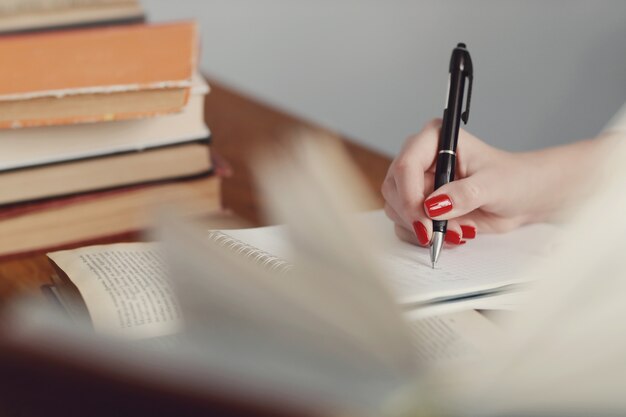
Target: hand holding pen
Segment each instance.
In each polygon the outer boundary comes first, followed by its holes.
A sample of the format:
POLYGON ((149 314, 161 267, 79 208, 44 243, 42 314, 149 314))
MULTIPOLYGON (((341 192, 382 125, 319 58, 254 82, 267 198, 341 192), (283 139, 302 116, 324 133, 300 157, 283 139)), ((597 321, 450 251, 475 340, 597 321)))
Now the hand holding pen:
POLYGON ((395 223, 395 231, 400 238, 424 246, 429 246, 432 266, 437 262, 444 241, 452 245, 461 245, 476 236, 478 219, 471 217, 481 217, 481 212, 475 212, 474 216, 448 221, 476 210, 483 204, 478 186, 469 178, 452 184, 456 174, 463 178, 469 176, 471 167, 462 163, 488 158, 496 151, 460 129, 460 121, 468 122, 473 80, 473 65, 465 44, 460 43, 453 51, 449 67, 448 91, 443 120, 432 120, 420 134, 408 140, 401 153, 394 161, 383 184, 382 191, 386 201, 385 212, 395 223), (462 152, 465 159, 457 160, 457 148, 468 150, 462 152), (464 95, 466 103, 463 111, 464 95), (430 190, 435 191, 428 196, 430 190))
POLYGON ((446 246, 453 247, 461 245, 476 237, 477 231, 488 233, 506 232, 528 223, 551 221, 580 204, 582 198, 591 194, 599 182, 597 175, 606 154, 615 148, 616 142, 623 143, 623 133, 609 132, 592 139, 532 152, 512 153, 492 147, 464 130, 459 129, 456 153, 455 180, 435 189, 436 162, 438 158, 442 119, 435 119, 426 124, 420 133, 407 139, 401 151, 391 164, 381 189, 385 202, 385 212, 394 223, 395 233, 402 240, 428 248, 433 238, 433 220, 447 220, 447 229, 444 239, 446 246))
MULTIPOLYGON (((453 51, 449 67, 448 93, 438 140, 438 150, 434 165, 434 178, 432 187, 436 190, 454 180, 457 161, 457 146, 461 119, 467 124, 473 80, 473 65, 465 44, 460 43, 453 51), (466 87, 467 91, 464 112, 462 106, 466 87)), ((430 255, 433 269, 438 259, 445 239, 461 245, 464 241, 462 237, 471 238, 475 237, 475 226, 469 225, 463 225, 460 233, 453 231, 446 235, 448 223, 446 219, 433 219, 432 224, 432 237, 424 223, 418 220, 411 222, 420 245, 430 244, 430 255)), ((425 208, 431 218, 443 215, 452 210, 453 205, 448 195, 441 194, 426 201, 425 208)), ((386 181, 383 187, 383 193, 392 194, 403 186, 396 181, 392 182, 386 181)), ((386 209, 390 217, 402 217, 389 205, 386 209)), ((407 170, 401 163, 397 165, 402 170, 407 170)), ((422 183, 420 188, 424 189, 425 184, 422 183)), ((418 179, 422 176, 417 172, 418 179)))

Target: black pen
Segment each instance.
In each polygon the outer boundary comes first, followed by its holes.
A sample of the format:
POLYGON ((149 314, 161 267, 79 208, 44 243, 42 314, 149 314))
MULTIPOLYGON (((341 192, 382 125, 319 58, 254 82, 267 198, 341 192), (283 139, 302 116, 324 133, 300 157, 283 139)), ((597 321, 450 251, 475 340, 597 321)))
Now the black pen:
MULTIPOLYGON (((439 141, 436 165, 434 190, 454 180, 455 174, 457 143, 461 119, 467 125, 469 112, 473 78, 473 68, 471 58, 465 44, 460 42, 452 53, 449 69, 448 94, 439 141), (462 108, 466 77, 468 81, 467 99, 464 112, 462 108)), ((448 222, 444 220, 433 220, 433 235, 430 248, 431 263, 433 268, 437 262, 443 245, 448 222)))

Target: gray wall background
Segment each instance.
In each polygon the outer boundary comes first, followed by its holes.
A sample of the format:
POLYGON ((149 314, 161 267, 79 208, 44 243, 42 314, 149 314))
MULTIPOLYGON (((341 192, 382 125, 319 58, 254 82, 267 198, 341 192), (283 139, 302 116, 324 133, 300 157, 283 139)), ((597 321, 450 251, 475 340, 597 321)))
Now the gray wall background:
POLYGON ((211 75, 277 106, 348 135, 363 143, 390 154, 396 153, 407 136, 419 130, 426 121, 442 114, 447 79, 447 69, 450 52, 458 41, 466 42, 474 60, 475 82, 468 130, 494 145, 511 150, 530 150, 595 135, 626 100, 626 1, 621 0, 206 0, 142 0, 151 18, 155 21, 194 17, 202 24, 202 69, 211 75))

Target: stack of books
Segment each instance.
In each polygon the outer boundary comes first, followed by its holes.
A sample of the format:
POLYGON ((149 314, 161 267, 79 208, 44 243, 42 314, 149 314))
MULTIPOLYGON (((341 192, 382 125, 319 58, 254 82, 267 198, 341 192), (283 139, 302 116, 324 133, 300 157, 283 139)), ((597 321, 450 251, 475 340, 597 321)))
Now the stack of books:
POLYGON ((126 23, 135 23, 143 21, 145 13, 138 0, 1 0, 0 5, 0 33, 12 33, 96 25, 106 25, 126 23))
POLYGON ((220 209, 220 179, 214 175, 209 146, 210 133, 204 122, 204 99, 210 88, 197 71, 197 27, 191 22, 170 24, 148 25, 144 24, 9 36, 0 39, 0 56, 9 57, 0 68, 0 248, 0 256, 75 245, 110 236, 125 235, 149 226, 151 207, 165 203, 176 203, 183 214, 202 217, 220 209))

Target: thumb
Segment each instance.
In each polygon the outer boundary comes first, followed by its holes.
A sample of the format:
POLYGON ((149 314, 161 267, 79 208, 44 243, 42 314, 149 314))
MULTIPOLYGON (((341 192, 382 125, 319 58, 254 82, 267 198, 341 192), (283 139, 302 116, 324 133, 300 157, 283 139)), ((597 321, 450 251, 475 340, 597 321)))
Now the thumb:
POLYGON ((486 188, 481 184, 480 179, 475 176, 471 176, 466 178, 446 184, 438 189, 426 198, 424 202, 424 207, 427 214, 431 219, 440 220, 446 220, 458 217, 466 214, 484 205, 487 201, 486 188))

